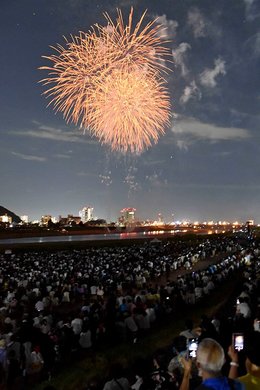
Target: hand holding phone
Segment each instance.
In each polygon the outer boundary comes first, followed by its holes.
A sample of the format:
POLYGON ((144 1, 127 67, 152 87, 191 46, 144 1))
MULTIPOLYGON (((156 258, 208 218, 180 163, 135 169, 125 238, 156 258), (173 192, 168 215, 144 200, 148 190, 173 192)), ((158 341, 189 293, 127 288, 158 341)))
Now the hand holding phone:
POLYGON ((194 338, 195 339, 190 339, 188 343, 188 356, 191 358, 196 358, 198 346, 198 339, 194 338))
POLYGON ((239 352, 239 351, 243 350, 244 346, 244 337, 243 333, 233 333, 232 336, 232 344, 234 349, 239 352))

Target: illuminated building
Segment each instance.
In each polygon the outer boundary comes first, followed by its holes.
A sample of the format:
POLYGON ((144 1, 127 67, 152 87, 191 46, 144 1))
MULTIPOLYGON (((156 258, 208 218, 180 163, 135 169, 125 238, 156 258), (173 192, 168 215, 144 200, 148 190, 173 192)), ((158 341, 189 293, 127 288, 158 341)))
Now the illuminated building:
POLYGON ((126 224, 130 224, 135 222, 135 213, 136 209, 134 208, 125 208, 120 211, 121 213, 120 222, 126 224))
POLYGON ((6 214, 1 216, 0 217, 0 222, 5 223, 12 223, 12 217, 11 217, 6 214))
POLYGON ((28 215, 22 215, 24 216, 20 216, 20 218, 22 222, 22 223, 27 224, 29 223, 29 219, 28 215))
POLYGON ((78 216, 74 216, 70 214, 68 214, 67 220, 67 224, 71 225, 75 224, 79 224, 81 222, 81 218, 78 216))
POLYGON ((81 210, 79 211, 79 215, 81 219, 82 222, 85 223, 89 221, 93 220, 93 207, 92 207, 86 206, 88 207, 85 207, 81 210))
POLYGON ((47 226, 50 221, 51 221, 52 217, 51 215, 46 215, 42 216, 40 221, 40 225, 45 226, 47 226))

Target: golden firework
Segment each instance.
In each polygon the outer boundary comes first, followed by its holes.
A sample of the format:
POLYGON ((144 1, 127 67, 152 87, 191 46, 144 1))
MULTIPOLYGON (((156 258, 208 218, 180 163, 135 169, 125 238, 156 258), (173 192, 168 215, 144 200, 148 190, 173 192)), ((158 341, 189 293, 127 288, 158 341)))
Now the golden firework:
POLYGON ((170 107, 169 96, 162 82, 151 74, 147 75, 137 70, 127 72, 115 69, 97 87, 96 91, 96 95, 91 108, 91 115, 90 119, 91 125, 90 132, 93 134, 103 143, 109 144, 113 150, 127 151, 139 153, 145 149, 158 141, 159 135, 164 134, 164 126, 169 123, 169 113, 170 107))
POLYGON ((158 141, 159 135, 163 134, 165 126, 169 124, 170 110, 169 96, 166 89, 164 75, 168 70, 166 63, 169 50, 162 45, 161 32, 162 28, 153 21, 142 27, 146 11, 135 26, 133 26, 133 9, 131 9, 127 25, 124 24, 122 13, 118 9, 118 16, 115 24, 106 13, 107 26, 96 25, 87 33, 81 32, 75 37, 71 36, 70 41, 66 39, 64 46, 52 47, 57 53, 44 57, 52 62, 52 66, 44 66, 39 69, 49 70, 48 77, 40 81, 49 88, 43 93, 51 99, 49 105, 53 104, 55 110, 62 112, 66 122, 72 122, 89 131, 103 143, 110 144, 113 150, 140 152, 154 143, 158 141))

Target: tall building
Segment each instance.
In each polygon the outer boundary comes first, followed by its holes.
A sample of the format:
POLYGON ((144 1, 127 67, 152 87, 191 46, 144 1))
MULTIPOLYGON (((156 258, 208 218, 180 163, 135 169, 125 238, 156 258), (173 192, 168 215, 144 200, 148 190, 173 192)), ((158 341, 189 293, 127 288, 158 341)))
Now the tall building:
POLYGON ((52 220, 52 216, 50 215, 45 215, 41 216, 41 218, 40 225, 43 226, 47 226, 50 221, 52 220))
POLYGON ((125 208, 121 210, 121 214, 120 221, 121 222, 125 224, 130 224, 135 222, 135 215, 136 209, 134 208, 125 208))
POLYGON ((22 223, 28 224, 29 222, 29 216, 27 215, 22 215, 24 216, 20 216, 22 223))
POLYGON ((82 222, 85 223, 89 221, 93 220, 93 207, 88 206, 86 207, 85 207, 81 210, 79 211, 79 215, 81 219, 82 222))

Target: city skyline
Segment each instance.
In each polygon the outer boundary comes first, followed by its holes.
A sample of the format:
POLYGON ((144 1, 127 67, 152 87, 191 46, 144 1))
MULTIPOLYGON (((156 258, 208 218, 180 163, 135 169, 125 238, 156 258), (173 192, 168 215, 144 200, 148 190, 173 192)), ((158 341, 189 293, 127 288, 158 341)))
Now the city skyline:
POLYGON ((260 38, 259 31, 260 3, 253 0, 236 0, 212 2, 204 1, 195 3, 191 0, 176 3, 171 0, 150 1, 108 0, 89 2, 81 0, 41 0, 37 1, 29 0, 22 4, 15 1, 2 2, 0 6, 0 32, 4 38, 0 43, 1 55, 0 71, 0 119, 0 204, 18 215, 29 215, 31 220, 45 214, 58 215, 76 214, 86 203, 94 206, 96 215, 110 221, 117 219, 119 210, 128 207, 136 208, 140 219, 155 218, 160 212, 168 221, 174 213, 174 220, 254 220, 260 222, 259 87, 260 38), (61 114, 55 114, 42 94, 45 90, 38 81, 48 75, 38 69, 47 63, 41 56, 53 53, 49 46, 64 43, 64 36, 77 35, 79 31, 87 31, 94 23, 105 24, 104 12, 108 12, 114 20, 119 7, 126 19, 132 5, 134 9, 134 17, 137 21, 146 9, 145 24, 156 18, 166 30, 169 47, 173 54, 172 71, 166 77, 171 96, 172 120, 164 136, 160 137, 159 142, 140 155, 115 153, 92 137, 75 126, 66 124, 61 114))
MULTIPOLYGON (((169 225, 173 224, 178 225, 189 225, 187 224, 202 225, 242 225, 250 223, 251 226, 256 224, 254 219, 248 219, 243 221, 238 219, 228 220, 220 220, 219 218, 213 219, 209 219, 193 220, 189 218, 183 219, 184 218, 175 219, 173 213, 169 216, 163 216, 160 212, 155 216, 148 216, 144 219, 140 219, 136 208, 130 207, 123 208, 122 210, 118 210, 117 217, 113 220, 105 220, 102 215, 98 216, 94 214, 94 207, 89 205, 79 209, 76 215, 69 212, 65 215, 51 215, 49 212, 39 216, 35 219, 31 219, 29 215, 18 215, 22 224, 41 223, 46 224, 46 222, 50 220, 54 223, 61 222, 64 224, 66 220, 77 220, 76 223, 82 222, 87 223, 91 221, 100 221, 102 220, 109 224, 110 223, 134 222, 146 224, 150 223, 159 225, 162 224, 169 225)), ((0 214, 0 222, 13 224, 12 215, 11 217, 12 210, 6 209, 4 213, 0 214)))

